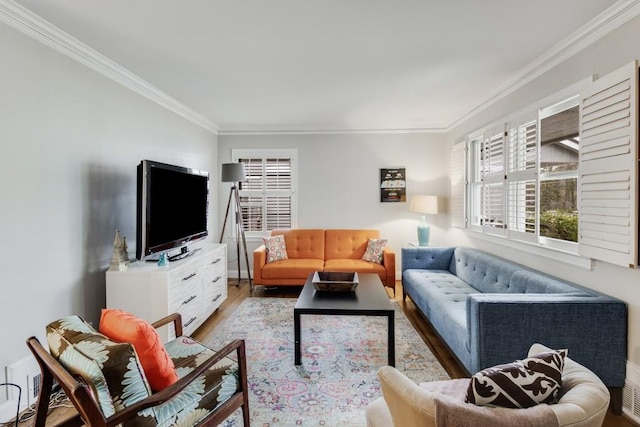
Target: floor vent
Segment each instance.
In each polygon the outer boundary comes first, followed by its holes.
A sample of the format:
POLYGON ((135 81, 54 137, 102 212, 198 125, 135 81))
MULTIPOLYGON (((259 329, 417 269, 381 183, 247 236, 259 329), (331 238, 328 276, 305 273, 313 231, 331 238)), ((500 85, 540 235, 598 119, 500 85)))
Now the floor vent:
POLYGON ((633 384, 629 383, 625 383, 623 390, 623 412, 635 422, 640 423, 640 386, 633 384))
POLYGON ((37 402, 39 392, 42 380, 42 376, 41 372, 33 372, 28 374, 27 378, 28 386, 27 399, 29 406, 37 402))
MULTIPOLYGON (((20 411, 24 410, 28 406, 37 402, 38 395, 42 376, 38 365, 34 357, 28 356, 6 367, 6 372, 7 382, 15 384, 19 386, 21 390, 20 411)), ((7 399, 18 402, 18 391, 13 387, 7 388, 7 399)))

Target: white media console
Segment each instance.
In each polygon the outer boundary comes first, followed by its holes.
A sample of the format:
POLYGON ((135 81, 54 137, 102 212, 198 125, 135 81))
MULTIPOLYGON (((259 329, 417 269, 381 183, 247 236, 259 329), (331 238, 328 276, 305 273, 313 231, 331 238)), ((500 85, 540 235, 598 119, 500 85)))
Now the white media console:
MULTIPOLYGON (((127 271, 106 271, 106 308, 122 309, 148 321, 153 322, 178 311, 182 316, 183 335, 190 335, 216 310, 227 297, 227 279, 226 244, 207 244, 200 248, 196 253, 178 261, 171 262, 165 267, 159 267, 156 263, 133 262, 127 271)), ((173 326, 166 326, 158 330, 164 343, 176 337, 173 326)))

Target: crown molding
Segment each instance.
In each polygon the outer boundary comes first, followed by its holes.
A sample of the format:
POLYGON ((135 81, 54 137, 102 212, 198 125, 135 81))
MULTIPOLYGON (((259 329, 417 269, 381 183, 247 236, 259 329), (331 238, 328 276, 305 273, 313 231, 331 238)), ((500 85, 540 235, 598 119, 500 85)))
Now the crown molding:
POLYGON ((605 36, 634 18, 640 15, 640 0, 621 0, 616 3, 527 65, 498 89, 482 103, 447 127, 448 132, 488 107, 524 86, 533 80, 605 36))
POLYGON ((388 129, 319 129, 291 130, 219 130, 218 133, 221 136, 248 136, 283 135, 339 135, 362 134, 426 134, 447 133, 447 128, 413 128, 402 129, 390 128, 388 129))
POLYGON ((137 93, 205 129, 214 133, 218 133, 218 126, 203 116, 131 72, 69 35, 12 0, 0 0, 0 21, 4 22, 10 26, 98 72, 137 93))

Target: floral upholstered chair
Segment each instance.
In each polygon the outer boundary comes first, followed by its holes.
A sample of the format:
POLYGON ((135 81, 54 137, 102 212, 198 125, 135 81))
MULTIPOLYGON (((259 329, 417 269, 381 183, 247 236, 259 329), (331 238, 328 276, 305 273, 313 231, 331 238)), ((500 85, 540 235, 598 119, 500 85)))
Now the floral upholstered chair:
POLYGON ((154 390, 144 369, 133 343, 115 341, 100 333, 78 316, 70 316, 53 322, 46 327, 50 353, 45 350, 35 337, 28 338, 27 343, 41 367, 43 378, 34 423, 34 427, 43 427, 45 423, 53 379, 57 380, 78 411, 83 422, 89 426, 170 426, 217 425, 241 407, 245 426, 249 426, 249 414, 244 340, 235 340, 216 352, 188 337, 183 337, 180 314, 173 314, 151 325, 155 328, 174 322, 177 338, 162 346, 169 358, 168 362, 175 371, 174 379, 154 390))

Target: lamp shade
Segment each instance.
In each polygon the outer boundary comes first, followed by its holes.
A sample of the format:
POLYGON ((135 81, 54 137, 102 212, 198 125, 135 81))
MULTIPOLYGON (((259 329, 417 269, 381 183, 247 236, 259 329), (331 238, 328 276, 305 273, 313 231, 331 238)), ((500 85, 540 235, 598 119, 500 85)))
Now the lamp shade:
POLYGON ((244 165, 243 163, 226 163, 221 165, 221 182, 241 182, 246 180, 246 175, 244 165))
POLYGON ((438 197, 433 195, 416 195, 412 197, 409 209, 410 211, 419 213, 424 214, 438 214, 438 197))

